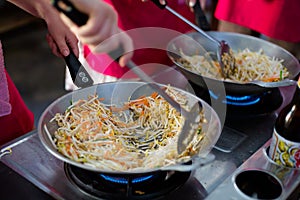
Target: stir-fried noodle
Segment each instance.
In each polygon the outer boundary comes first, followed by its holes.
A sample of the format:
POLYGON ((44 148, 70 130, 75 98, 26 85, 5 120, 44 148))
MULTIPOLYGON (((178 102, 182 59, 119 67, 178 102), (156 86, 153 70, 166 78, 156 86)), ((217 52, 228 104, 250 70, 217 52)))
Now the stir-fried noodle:
MULTIPOLYGON (((247 82, 257 80, 268 82, 272 82, 279 81, 289 76, 289 73, 287 69, 283 64, 283 60, 273 57, 268 56, 261 50, 254 52, 246 48, 246 49, 237 52, 233 52, 235 59, 235 71, 229 74, 228 81, 243 82, 247 82)), ((197 55, 189 56, 181 52, 181 58, 176 62, 181 62, 182 66, 190 70, 203 76, 209 77, 211 78, 222 79, 219 63, 208 58, 209 55, 197 55)))
MULTIPOLYGON (((205 121, 203 114, 201 112, 201 120, 198 131, 192 142, 184 153, 180 155, 177 154, 177 146, 178 134, 182 127, 184 119, 174 108, 156 93, 151 94, 153 95, 126 102, 122 108, 105 104, 97 95, 89 97, 89 100, 80 100, 75 102, 63 113, 57 113, 52 121, 56 121, 59 127, 54 135, 54 142, 59 152, 72 160, 90 165, 100 169, 122 171, 126 171, 142 169, 148 169, 171 165, 181 161, 189 160, 191 156, 197 152, 200 142, 203 138, 204 134, 201 130, 202 125, 205 121)), ((182 105, 186 105, 186 98, 173 90, 167 88, 167 92, 182 105)))

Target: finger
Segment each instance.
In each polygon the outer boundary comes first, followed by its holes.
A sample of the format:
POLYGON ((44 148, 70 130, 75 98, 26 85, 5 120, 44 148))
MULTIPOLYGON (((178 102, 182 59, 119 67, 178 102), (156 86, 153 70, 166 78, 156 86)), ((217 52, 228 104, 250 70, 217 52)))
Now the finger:
POLYGON ((163 5, 167 4, 166 3, 166 1, 164 0, 160 0, 160 3, 163 5))
POLYGON ((106 52, 106 53, 118 48, 120 39, 119 41, 118 36, 119 35, 112 33, 110 33, 108 34, 112 36, 107 38, 103 39, 105 40, 95 37, 93 41, 91 38, 89 38, 86 40, 84 40, 89 42, 85 44, 89 44, 91 48, 92 52, 97 53, 101 53, 106 52))
POLYGON ((117 14, 115 13, 107 12, 99 14, 100 13, 95 13, 94 12, 93 17, 89 18, 89 19, 86 25, 82 26, 78 31, 78 34, 85 37, 86 36, 94 35, 98 33, 99 30, 106 30, 106 31, 110 30, 114 27, 117 27, 117 14))
POLYGON ((190 8, 193 8, 195 6, 196 2, 196 0, 188 0, 188 4, 190 8))
POLYGON ((79 54, 78 39, 73 35, 71 36, 66 36, 66 42, 68 45, 70 51, 72 51, 78 58, 79 54))
POLYGON ((119 65, 122 67, 126 66, 126 64, 130 61, 133 56, 133 52, 130 52, 125 54, 120 58, 119 63, 119 65))
POLYGON ((102 52, 104 51, 99 49, 107 49, 106 46, 111 46, 110 50, 111 49, 116 48, 118 43, 118 41, 113 39, 111 37, 105 40, 101 39, 97 37, 91 37, 87 38, 83 38, 82 37, 81 42, 90 46, 97 47, 97 51, 96 49, 93 50, 100 53, 100 51, 102 52))
POLYGON ((129 60, 133 57, 133 47, 134 49, 133 41, 131 39, 126 33, 122 32, 120 37, 121 41, 120 42, 124 50, 124 55, 120 58, 119 62, 120 66, 124 67, 129 60))
POLYGON ((70 51, 68 45, 66 43, 65 39, 60 39, 62 40, 56 40, 56 45, 61 55, 65 57, 69 55, 70 53, 70 51))
POLYGON ((88 20, 87 24, 86 24, 83 26, 79 27, 77 31, 78 35, 82 36, 83 37, 87 37, 92 35, 96 35, 101 28, 102 30, 102 24, 99 20, 98 22, 92 19, 91 19, 89 20, 88 20))
POLYGON ((118 44, 120 40, 119 30, 117 28, 113 29, 112 29, 110 24, 108 23, 106 23, 99 31, 96 35, 90 37, 84 38, 82 38, 83 43, 88 44, 91 46, 97 46, 97 48, 94 48, 93 51, 98 52, 104 52, 108 49, 114 49, 118 48, 118 44))
MULTIPOLYGON (((106 52, 107 53, 112 51, 118 48, 119 43, 116 41, 107 41, 107 40, 97 45, 89 45, 91 49, 92 52, 97 53, 102 53, 106 52)), ((117 55, 120 56, 122 55, 117 55)))
POLYGON ((52 53, 58 57, 63 57, 58 48, 55 42, 54 41, 54 40, 50 34, 47 34, 46 37, 46 39, 50 48, 52 52, 52 53))
POLYGON ((113 36, 116 31, 115 31, 112 29, 110 24, 106 23, 106 24, 95 32, 90 35, 86 35, 84 36, 80 34, 80 38, 82 42, 89 45, 93 45, 95 46, 103 42, 104 40, 109 39, 113 36))

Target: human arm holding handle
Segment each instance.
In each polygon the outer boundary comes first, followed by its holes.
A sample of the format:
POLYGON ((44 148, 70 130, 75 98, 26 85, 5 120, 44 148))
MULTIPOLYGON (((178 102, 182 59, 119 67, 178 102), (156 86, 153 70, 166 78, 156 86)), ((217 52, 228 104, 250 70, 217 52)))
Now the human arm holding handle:
POLYGON ((67 17, 63 14, 60 15, 63 20, 78 37, 81 42, 88 45, 92 51, 100 53, 105 52, 109 52, 113 51, 121 46, 124 52, 123 56, 120 57, 119 62, 120 66, 125 66, 126 64, 131 58, 133 54, 133 43, 130 37, 126 33, 119 29, 117 22, 117 14, 111 6, 106 3, 102 1, 96 0, 69 0, 76 8, 76 9, 85 14, 88 15, 88 19, 86 23, 80 26, 77 25, 73 22, 67 17))
POLYGON ((49 0, 7 0, 10 2, 33 15, 42 19, 47 23, 49 33, 47 36, 47 40, 54 54, 60 57, 69 55, 70 51, 69 46, 77 57, 79 53, 77 36, 81 42, 89 45, 93 52, 109 52, 121 46, 123 47, 125 54, 120 58, 119 62, 121 66, 125 66, 127 62, 133 56, 133 43, 130 37, 119 29, 117 25, 117 15, 113 9, 110 6, 103 2, 98 0, 70 0, 78 9, 84 13, 88 13, 89 18, 86 24, 79 27, 62 14, 59 13, 51 4, 49 0), (116 34, 119 37, 115 37, 107 42, 102 42, 116 34))
POLYGON ((78 40, 76 36, 65 24, 61 19, 58 12, 53 7, 48 0, 7 0, 12 3, 31 14, 36 17, 43 19, 47 25, 48 33, 46 38, 49 45, 52 50, 53 54, 59 57, 63 57, 68 56, 70 52, 70 47, 73 52, 77 57, 79 53, 78 46, 78 40))

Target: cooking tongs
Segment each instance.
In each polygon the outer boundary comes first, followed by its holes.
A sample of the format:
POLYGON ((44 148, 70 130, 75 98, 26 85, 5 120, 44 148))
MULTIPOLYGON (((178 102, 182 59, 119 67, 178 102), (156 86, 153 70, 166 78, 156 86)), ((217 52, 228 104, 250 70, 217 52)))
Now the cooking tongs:
MULTIPOLYGON (((153 79, 146 74, 133 62, 129 61, 126 66, 132 70, 142 81, 149 83, 145 86, 149 86, 166 100, 172 106, 180 113, 184 116, 185 120, 181 132, 179 136, 177 148, 179 154, 183 153, 187 148, 187 147, 191 142, 199 127, 200 119, 200 112, 202 108, 202 104, 195 103, 189 111, 185 109, 165 92, 164 90, 157 85, 153 79)), ((88 18, 87 14, 82 13, 75 8, 72 3, 67 0, 53 0, 52 2, 53 6, 63 13, 79 26, 83 25, 87 22, 88 18)), ((118 61, 120 57, 124 52, 122 47, 119 48, 107 54, 116 61, 118 61)), ((134 96, 134 94, 131 95, 134 96)))
MULTIPOLYGON (((223 40, 220 41, 211 36, 201 29, 196 25, 191 22, 174 10, 167 5, 167 1, 164 5, 160 4, 159 0, 151 0, 154 4, 158 6, 159 8, 168 10, 171 13, 183 21, 194 29, 201 34, 214 43, 218 45, 217 54, 217 58, 220 64, 221 71, 222 77, 226 78, 230 75, 228 74, 233 74, 235 70, 235 59, 233 55, 233 53, 227 42, 223 40)), ((200 5, 196 3, 196 9, 198 9, 198 14, 200 10, 200 14, 202 11, 200 5)), ((201 24, 203 28, 207 26, 207 23, 204 21, 201 23, 205 22, 206 23, 205 25, 201 24)), ((202 20, 205 19, 204 14, 203 12, 202 15, 202 20)))

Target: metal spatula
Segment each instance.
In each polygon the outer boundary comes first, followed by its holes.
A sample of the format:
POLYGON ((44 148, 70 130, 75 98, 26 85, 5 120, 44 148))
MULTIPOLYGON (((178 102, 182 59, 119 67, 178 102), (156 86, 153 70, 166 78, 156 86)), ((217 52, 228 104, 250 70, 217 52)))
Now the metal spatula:
POLYGON ((154 4, 158 6, 159 8, 168 10, 170 12, 177 17, 183 21, 194 29, 208 39, 218 45, 217 53, 217 57, 218 61, 220 64, 221 72, 223 77, 226 78, 231 74, 235 73, 235 59, 232 52, 230 47, 227 42, 223 40, 221 41, 218 40, 209 35, 197 26, 191 22, 174 10, 167 5, 167 1, 165 5, 160 4, 159 0, 151 0, 154 4))
MULTIPOLYGON (((161 88, 146 74, 134 63, 130 60, 127 64, 127 67, 131 69, 140 79, 148 83, 147 86, 149 86, 166 100, 172 106, 179 112, 180 112, 185 119, 181 132, 179 136, 177 148, 179 154, 183 153, 192 140, 194 135, 195 135, 199 126, 200 120, 200 113, 202 106, 197 103, 188 111, 181 107, 182 106, 173 99, 161 88)), ((79 26, 83 25, 87 22, 88 18, 87 14, 82 13, 75 8, 72 3, 66 0, 53 0, 53 4, 59 11, 63 13, 79 26)), ((110 57, 114 59, 114 60, 118 60, 120 56, 125 51, 120 47, 114 51, 109 53, 110 57)))
POLYGON ((184 152, 192 140, 198 129, 200 121, 200 112, 202 109, 202 105, 198 103, 196 103, 188 110, 185 109, 171 97, 161 88, 155 83, 153 79, 146 74, 138 67, 131 61, 127 62, 127 67, 131 69, 142 81, 149 83, 137 89, 131 96, 132 99, 140 97, 143 92, 149 90, 149 88, 156 92, 160 95, 173 107, 179 112, 180 112, 185 119, 184 122, 181 132, 178 137, 178 141, 177 148, 178 154, 180 154, 184 152))

